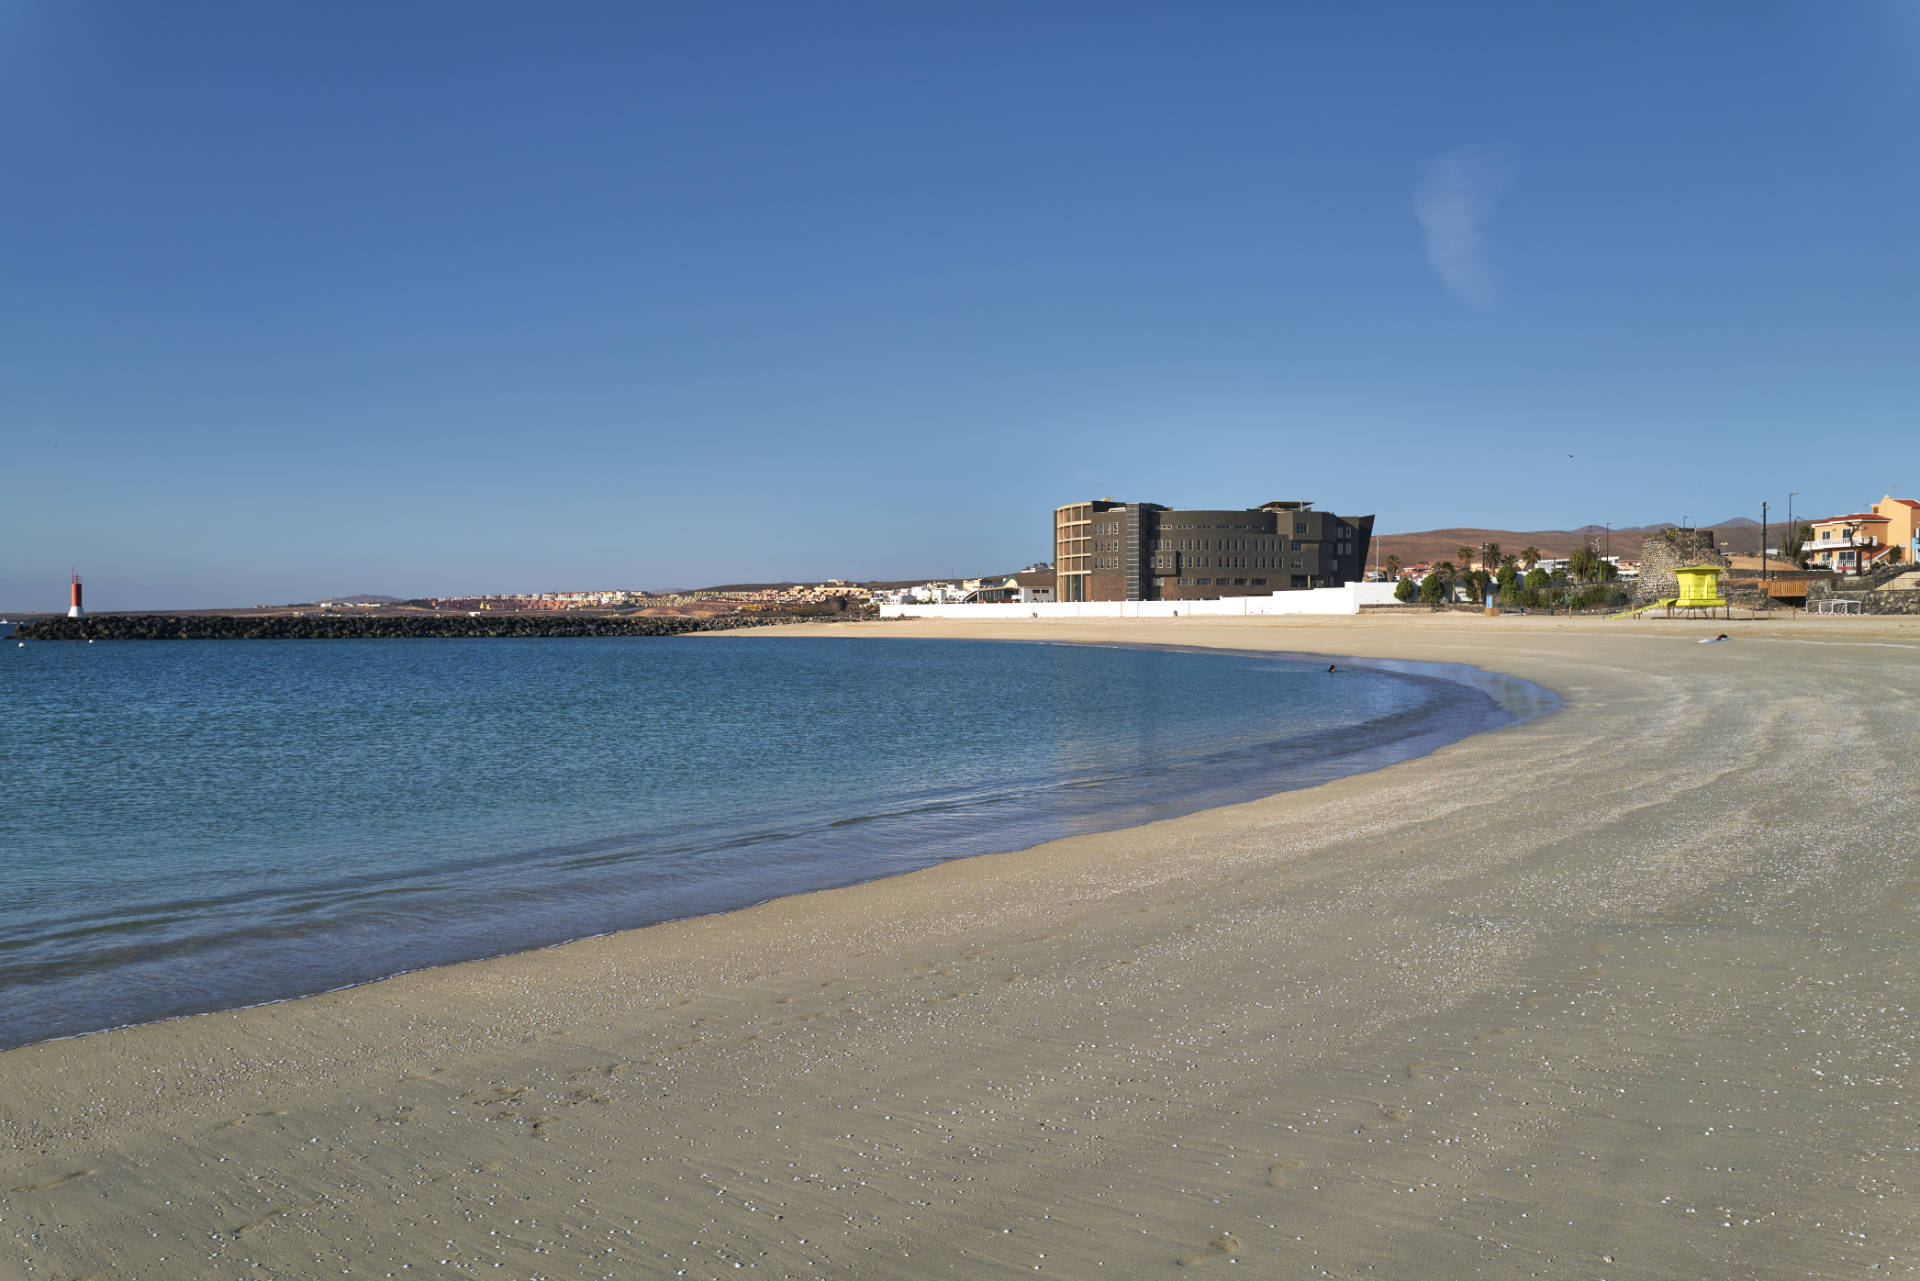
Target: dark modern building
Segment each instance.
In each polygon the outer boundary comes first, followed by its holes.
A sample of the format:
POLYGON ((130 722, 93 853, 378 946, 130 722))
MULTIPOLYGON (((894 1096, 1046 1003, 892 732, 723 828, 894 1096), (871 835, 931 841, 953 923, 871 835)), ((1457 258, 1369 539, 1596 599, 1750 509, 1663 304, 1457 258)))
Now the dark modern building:
POLYGON ((1374 517, 1345 517, 1314 510, 1308 501, 1275 501, 1247 510, 1178 510, 1151 503, 1107 499, 1064 505, 1053 513, 1058 601, 1198 600, 1340 585, 1362 580, 1374 517))

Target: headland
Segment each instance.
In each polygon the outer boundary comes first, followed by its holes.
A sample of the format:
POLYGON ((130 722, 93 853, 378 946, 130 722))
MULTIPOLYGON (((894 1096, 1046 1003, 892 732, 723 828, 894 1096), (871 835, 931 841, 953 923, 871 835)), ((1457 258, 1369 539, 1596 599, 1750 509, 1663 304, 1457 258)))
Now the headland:
POLYGON ((1222 809, 517 956, 427 971, 320 997, 43 1044, 0 1057, 0 1270, 33 1275, 402 1272, 616 1276, 1158 1275, 1252 1267, 1253 1275, 1838 1276, 1911 1269, 1911 995, 1920 946, 1920 874, 1907 848, 1920 796, 1904 757, 1920 686, 1920 626, 1894 619, 1700 624, 1402 615, 1338 620, 891 624, 878 634, 1158 643, 1472 663, 1557 690, 1566 710, 1385 769, 1222 809))

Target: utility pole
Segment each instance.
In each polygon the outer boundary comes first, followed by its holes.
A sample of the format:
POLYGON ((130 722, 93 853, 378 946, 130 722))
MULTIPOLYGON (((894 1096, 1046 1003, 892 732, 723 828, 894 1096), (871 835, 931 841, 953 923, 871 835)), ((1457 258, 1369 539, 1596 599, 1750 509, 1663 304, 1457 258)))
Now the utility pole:
POLYGON ((1769 578, 1767 560, 1768 504, 1764 499, 1762 505, 1762 535, 1760 548, 1762 587, 1763 597, 1770 607, 1770 596, 1768 592, 1769 578))

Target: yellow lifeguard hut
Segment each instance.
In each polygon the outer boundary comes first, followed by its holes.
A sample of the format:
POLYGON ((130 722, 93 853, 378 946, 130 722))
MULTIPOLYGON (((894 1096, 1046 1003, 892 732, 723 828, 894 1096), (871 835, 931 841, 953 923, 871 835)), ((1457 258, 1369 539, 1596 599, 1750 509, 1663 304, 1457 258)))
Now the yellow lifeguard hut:
POLYGON ((1718 608, 1728 608, 1730 618, 1730 604, 1718 592, 1718 579, 1723 567, 1709 564, 1678 567, 1675 571, 1679 587, 1679 595, 1668 603, 1669 617, 1675 609, 1692 611, 1705 608, 1709 613, 1718 608))
POLYGON ((1731 618, 1730 602, 1718 593, 1718 578, 1724 568, 1710 563, 1675 568, 1679 594, 1675 597, 1658 599, 1647 605, 1611 617, 1618 619, 1632 617, 1663 608, 1669 618, 1678 610, 1692 612, 1705 609, 1710 617, 1715 609, 1725 608, 1731 618))

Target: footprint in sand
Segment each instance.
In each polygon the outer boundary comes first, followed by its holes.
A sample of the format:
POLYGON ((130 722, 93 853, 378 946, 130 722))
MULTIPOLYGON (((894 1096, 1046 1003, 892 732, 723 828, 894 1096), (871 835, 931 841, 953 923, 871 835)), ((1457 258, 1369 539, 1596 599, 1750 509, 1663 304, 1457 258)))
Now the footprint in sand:
POLYGON ((245 1114, 229 1121, 217 1128, 221 1129, 232 1128, 244 1125, 252 1120, 288 1115, 284 1110, 271 1110, 255 1113, 245 1114))
POLYGON ((503 1086, 491 1089, 471 1091, 461 1097, 479 1107, 489 1107, 514 1103, 521 1099, 528 1091, 527 1086, 503 1086))
POLYGON ((1241 1248, 1240 1241, 1229 1233, 1221 1233, 1212 1239, 1204 1250, 1183 1256, 1177 1261, 1181 1267, 1191 1267, 1215 1259, 1238 1255, 1241 1248))
POLYGON ((58 1187, 75 1180, 95 1174, 96 1170, 90 1168, 72 1172, 46 1181, 17 1186, 9 1190, 13 1193, 22 1193, 42 1191, 58 1187))
POLYGON ((321 1202, 314 1203, 272 1210, 257 1218, 232 1230, 231 1236, 240 1238, 269 1224, 279 1218, 291 1214, 308 1212, 320 1208, 321 1202))
POLYGON ((621 1061, 607 1064, 584 1067, 569 1073, 565 1079, 569 1082, 575 1082, 600 1076, 613 1077, 618 1076, 632 1066, 631 1061, 621 1061))
POLYGON ((1269 1187, 1283 1187, 1288 1185, 1289 1181, 1287 1176, 1291 1173, 1300 1169, 1300 1163, 1292 1161, 1277 1161, 1267 1167, 1267 1182, 1269 1187))
POLYGON ((1379 1117, 1362 1122, 1360 1129, 1369 1130, 1381 1128, 1403 1122, 1409 1118, 1410 1112, 1403 1108, 1393 1107, 1383 1108, 1379 1117))
POLYGON ((1485 1033, 1476 1035, 1476 1040, 1483 1042, 1491 1041, 1499 1037, 1511 1036, 1516 1030, 1510 1026, 1496 1027, 1490 1035, 1485 1033))
POLYGON ((583 1088, 575 1091, 570 1100, 570 1106, 577 1106, 584 1103, 609 1104, 614 1100, 611 1095, 603 1091, 587 1088, 583 1088))
POLYGON ((1425 1061, 1415 1061, 1407 1066, 1406 1073, 1409 1079, 1418 1080, 1430 1080, 1434 1078, 1434 1072, 1431 1064, 1425 1061))

